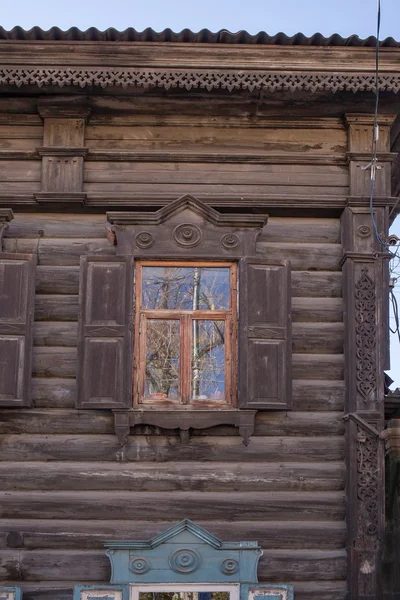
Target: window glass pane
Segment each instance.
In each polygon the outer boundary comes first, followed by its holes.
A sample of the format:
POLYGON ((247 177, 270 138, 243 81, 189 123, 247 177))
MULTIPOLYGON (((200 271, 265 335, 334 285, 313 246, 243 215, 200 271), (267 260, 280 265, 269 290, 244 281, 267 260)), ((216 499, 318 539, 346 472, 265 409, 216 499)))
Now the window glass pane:
POLYGON ((176 267, 164 266, 151 267, 144 266, 142 272, 142 309, 161 309, 200 310, 223 310, 230 308, 230 267, 176 267))
POLYGON ((225 322, 220 320, 199 320, 195 319, 192 325, 192 346, 191 369, 191 397, 196 400, 217 399, 224 400, 225 384, 225 322))
POLYGON ((148 319, 146 322, 146 354, 145 397, 155 399, 177 399, 179 395, 179 365, 180 343, 180 320, 154 319, 148 319))
POLYGON ((230 592, 214 592, 210 591, 204 592, 191 591, 179 592, 172 592, 168 591, 162 592, 139 592, 139 600, 229 600, 230 592))

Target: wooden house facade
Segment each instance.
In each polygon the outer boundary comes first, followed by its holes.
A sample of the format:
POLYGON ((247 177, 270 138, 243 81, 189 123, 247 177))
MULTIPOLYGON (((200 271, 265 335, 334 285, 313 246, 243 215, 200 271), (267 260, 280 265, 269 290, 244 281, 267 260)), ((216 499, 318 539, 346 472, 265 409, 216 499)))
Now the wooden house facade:
POLYGON ((257 540, 263 551, 258 570, 259 582, 294 585, 294 600, 370 600, 382 597, 381 557, 385 523, 384 468, 384 370, 389 367, 388 288, 388 252, 383 242, 400 207, 399 44, 390 39, 381 44, 376 183, 370 208, 371 156, 375 102, 375 40, 237 34, 126 32, 15 30, 0 30, 0 532, 0 573, 3 586, 21 586, 24 600, 70 600, 76 583, 105 584, 111 579, 104 541, 152 538, 182 519, 190 519, 223 540, 257 540), (177 275, 192 282, 172 300, 165 278, 177 275), (212 383, 204 383, 206 370, 213 368, 212 383))

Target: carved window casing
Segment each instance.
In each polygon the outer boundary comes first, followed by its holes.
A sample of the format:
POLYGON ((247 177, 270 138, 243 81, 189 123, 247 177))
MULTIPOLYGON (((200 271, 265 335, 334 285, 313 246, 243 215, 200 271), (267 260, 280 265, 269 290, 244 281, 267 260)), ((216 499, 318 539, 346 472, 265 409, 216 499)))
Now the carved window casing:
POLYGON ((256 241, 267 221, 266 215, 222 214, 193 197, 185 196, 153 213, 127 212, 108 212, 109 237, 116 245, 116 257, 87 256, 81 257, 80 316, 78 347, 78 408, 110 408, 114 412, 116 432, 123 446, 132 426, 142 424, 180 430, 181 440, 187 440, 190 428, 200 429, 223 424, 237 426, 246 445, 254 429, 254 417, 257 410, 291 409, 291 363, 290 266, 286 261, 271 263, 256 251, 256 241), (207 270, 218 269, 224 283, 218 291, 224 298, 202 298, 197 307, 193 292, 185 306, 167 306, 145 305, 143 293, 151 286, 152 268, 168 269, 168 265, 190 274, 193 290, 196 269, 207 280, 207 270), (201 376, 206 354, 210 362, 218 365, 211 382, 205 383, 201 376), (162 347, 163 361, 167 357, 167 376, 161 376, 161 362, 151 358, 162 347), (197 334, 204 342, 208 336, 211 352, 204 352, 205 347, 193 342, 197 334), (169 337, 169 347, 159 341, 167 332, 169 337))

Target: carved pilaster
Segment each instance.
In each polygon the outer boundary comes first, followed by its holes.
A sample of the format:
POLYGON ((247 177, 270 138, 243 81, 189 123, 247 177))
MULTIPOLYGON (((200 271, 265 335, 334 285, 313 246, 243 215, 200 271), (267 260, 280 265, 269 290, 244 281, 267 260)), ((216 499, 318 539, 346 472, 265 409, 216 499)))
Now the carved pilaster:
POLYGON ((47 98, 39 101, 38 110, 44 122, 44 131, 43 146, 36 149, 42 158, 42 187, 41 192, 35 194, 36 201, 40 203, 52 202, 75 203, 83 203, 86 197, 83 191, 83 175, 84 159, 88 150, 84 145, 85 121, 91 111, 82 99, 66 98, 47 98))
MULTIPOLYGON (((384 529, 384 504, 382 500, 382 491, 384 487, 384 448, 377 429, 354 413, 346 416, 346 429, 348 461, 347 506, 349 574, 349 590, 351 600, 366 600, 379 599, 382 593, 381 586, 381 573, 380 569, 381 551, 384 529)), ((379 416, 375 421, 373 415, 365 415, 368 420, 379 426, 379 416)))
MULTIPOLYGON (((371 174, 370 163, 373 131, 373 115, 347 115, 349 151, 350 198, 342 216, 343 278, 345 332, 346 428, 347 496, 348 560, 349 600, 378 600, 382 597, 381 580, 381 554, 384 535, 384 452, 383 443, 379 436, 383 428, 384 406, 384 370, 388 365, 388 260, 391 256, 377 238, 388 239, 388 210, 384 203, 374 204, 372 216, 369 205, 371 174)), ((383 201, 387 196, 390 205, 390 164, 393 158, 390 152, 390 127, 394 118, 384 116, 379 118, 380 133, 377 148, 378 169, 376 173, 375 192, 383 201)))

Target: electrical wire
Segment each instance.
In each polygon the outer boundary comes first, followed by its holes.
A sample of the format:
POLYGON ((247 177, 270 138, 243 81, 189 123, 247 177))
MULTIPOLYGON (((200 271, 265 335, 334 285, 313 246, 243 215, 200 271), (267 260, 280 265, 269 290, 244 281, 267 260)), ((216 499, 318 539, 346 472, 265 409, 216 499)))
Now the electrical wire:
POLYGON ((390 331, 394 334, 398 333, 397 334, 400 343, 400 326, 399 309, 397 300, 395 295, 391 289, 390 293, 390 297, 392 306, 393 315, 395 322, 395 330, 390 327, 390 331))

